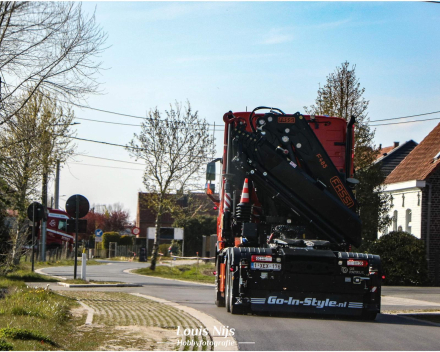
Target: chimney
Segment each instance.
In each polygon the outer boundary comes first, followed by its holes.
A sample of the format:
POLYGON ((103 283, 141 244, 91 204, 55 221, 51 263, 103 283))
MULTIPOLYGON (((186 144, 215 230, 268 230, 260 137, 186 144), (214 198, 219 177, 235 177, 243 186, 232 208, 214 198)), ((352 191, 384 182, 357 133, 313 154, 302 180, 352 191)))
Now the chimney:
POLYGON ((379 150, 383 149, 382 148, 382 144, 379 144, 379 150))
POLYGON ((401 142, 394 142, 394 148, 393 149, 398 147, 400 143, 401 142))

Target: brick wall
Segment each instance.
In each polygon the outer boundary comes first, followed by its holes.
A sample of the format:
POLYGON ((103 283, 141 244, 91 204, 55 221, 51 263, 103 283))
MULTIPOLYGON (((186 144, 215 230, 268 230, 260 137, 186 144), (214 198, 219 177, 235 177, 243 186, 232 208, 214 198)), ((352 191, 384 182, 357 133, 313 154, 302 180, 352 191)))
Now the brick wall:
MULTIPOLYGON (((426 182, 431 184, 432 188, 431 193, 430 231, 429 236, 429 243, 426 243, 429 247, 428 268, 430 277, 436 286, 440 286, 440 168, 437 168, 430 177, 426 179, 426 182)), ((421 229, 422 239, 426 242, 427 238, 428 214, 429 187, 425 187, 423 191, 422 204, 422 220, 421 229)))

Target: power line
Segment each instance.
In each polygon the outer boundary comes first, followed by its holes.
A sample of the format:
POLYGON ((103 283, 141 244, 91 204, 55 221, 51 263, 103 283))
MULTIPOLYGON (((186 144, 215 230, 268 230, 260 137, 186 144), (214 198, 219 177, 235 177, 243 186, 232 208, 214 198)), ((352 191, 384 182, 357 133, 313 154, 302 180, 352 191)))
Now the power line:
MULTIPOLYGON (((100 123, 111 124, 119 125, 130 126, 140 127, 143 125, 139 124, 134 124, 115 122, 107 121, 92 119, 83 118, 75 117, 75 119, 88 121, 100 123)), ((224 132, 224 129, 209 129, 208 127, 208 131, 220 132, 224 132)))
MULTIPOLYGON (((116 115, 121 116, 129 117, 139 119, 148 120, 148 118, 146 117, 139 116, 123 113, 102 109, 92 107, 83 105, 77 103, 69 102, 58 99, 59 101, 64 103, 73 105, 78 107, 116 115)), ((384 119, 374 120, 370 122, 375 122, 388 121, 408 118, 428 115, 440 113, 440 111, 431 112, 399 117, 384 119)), ((81 118, 76 118, 79 119, 86 120, 90 121, 103 123, 123 125, 132 126, 140 126, 142 125, 120 123, 81 118)), ((420 122, 433 120, 435 119, 425 119, 427 120, 410 121, 413 122, 420 122)), ((214 124, 205 123, 209 126, 216 126, 214 122, 214 124)), ((389 124, 381 124, 377 125, 370 125, 373 126, 381 126, 389 124)), ((165 122, 169 120, 158 120, 161 122, 165 122)), ((391 123, 389 125, 400 124, 398 123, 391 123)), ((223 130, 214 130, 215 132, 223 130)), ((4 84, 6 86, 10 84, 4 84)), ((405 121, 401 123, 406 123, 405 121)))
POLYGON ((418 120, 409 121, 405 121, 393 123, 375 124, 369 125, 372 126, 381 126, 388 125, 403 124, 410 123, 421 122, 435 120, 440 120, 440 118, 434 118, 430 119, 418 120))
POLYGON ((402 119, 414 117, 429 115, 434 114, 440 113, 440 111, 435 111, 433 112, 425 113, 413 115, 408 116, 400 117, 385 119, 374 120, 370 122, 390 121, 391 120, 402 119))
MULTIPOLYGON (((123 145, 119 144, 93 140, 76 137, 70 136, 67 137, 69 138, 89 142, 101 144, 114 146, 132 149, 135 150, 140 150, 140 151, 144 150, 144 148, 132 147, 127 145, 123 145)), ((200 158, 200 156, 194 156, 190 156, 193 158, 191 159, 200 158)), ((210 161, 213 159, 211 158, 205 158, 205 159, 210 161)), ((176 154, 176 153, 170 153, 172 154, 176 154)), ((181 154, 177 154, 178 155, 183 155, 181 154)))
POLYGON ((108 166, 92 164, 81 163, 73 162, 67 162, 67 164, 73 164, 89 166, 99 167, 110 168, 117 169, 132 170, 141 171, 145 171, 144 169, 126 168, 120 167, 108 166))
POLYGON ((118 162, 125 163, 133 164, 141 166, 143 164, 135 162, 125 161, 119 160, 108 158, 94 156, 83 154, 76 153, 73 155, 83 156, 91 158, 106 160, 118 162))
POLYGON ((134 124, 122 123, 106 121, 98 120, 83 118, 75 117, 75 119, 89 121, 101 123, 112 124, 118 125, 133 126, 139 127, 142 125, 138 124, 134 124))

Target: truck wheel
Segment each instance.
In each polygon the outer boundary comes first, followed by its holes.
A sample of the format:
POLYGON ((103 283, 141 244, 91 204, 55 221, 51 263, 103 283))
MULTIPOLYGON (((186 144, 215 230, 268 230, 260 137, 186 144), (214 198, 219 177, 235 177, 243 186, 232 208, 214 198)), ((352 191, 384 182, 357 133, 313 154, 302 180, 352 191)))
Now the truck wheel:
POLYGON ((225 298, 221 296, 221 293, 219 292, 217 292, 217 298, 215 302, 216 306, 219 307, 225 307, 225 298))
POLYGON ((225 282, 225 304, 227 312, 231 312, 231 293, 230 284, 231 278, 230 280, 231 275, 230 268, 230 262, 228 261, 226 268, 225 277, 226 275, 225 282))
POLYGON ((229 311, 233 314, 243 314, 243 307, 240 305, 235 305, 237 295, 237 291, 234 287, 233 273, 230 270, 230 266, 228 266, 227 273, 227 301, 226 303, 229 307, 228 311, 229 311))
POLYGON ((216 298, 215 303, 217 307, 225 307, 225 299, 224 295, 222 298, 222 294, 219 290, 220 283, 219 281, 220 269, 219 260, 217 256, 216 263, 217 279, 216 286, 217 284, 216 291, 216 298))

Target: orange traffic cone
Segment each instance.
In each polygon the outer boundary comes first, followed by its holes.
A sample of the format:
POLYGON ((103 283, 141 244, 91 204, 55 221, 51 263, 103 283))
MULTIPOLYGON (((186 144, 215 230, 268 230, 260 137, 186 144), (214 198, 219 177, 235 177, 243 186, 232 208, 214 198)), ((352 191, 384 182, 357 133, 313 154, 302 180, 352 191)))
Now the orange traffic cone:
POLYGON ((245 178, 244 183, 243 189, 241 197, 240 203, 249 203, 249 193, 248 178, 245 178))

